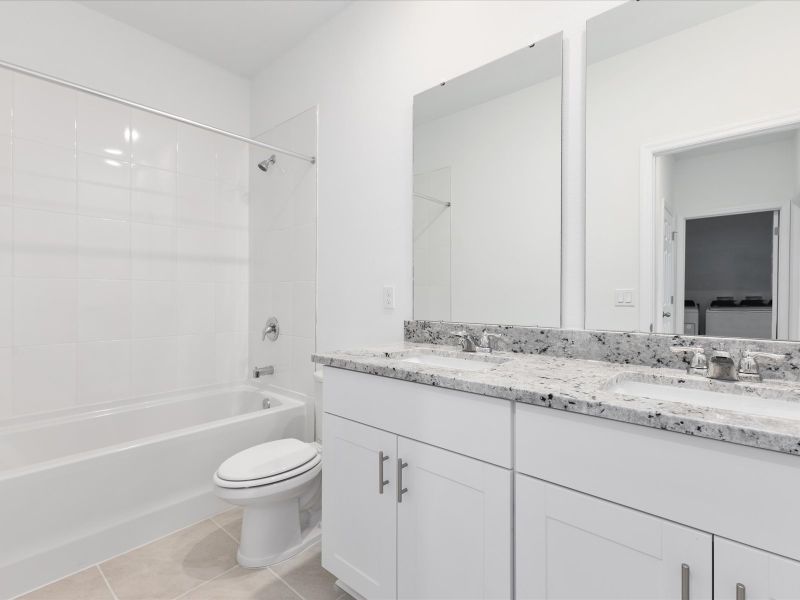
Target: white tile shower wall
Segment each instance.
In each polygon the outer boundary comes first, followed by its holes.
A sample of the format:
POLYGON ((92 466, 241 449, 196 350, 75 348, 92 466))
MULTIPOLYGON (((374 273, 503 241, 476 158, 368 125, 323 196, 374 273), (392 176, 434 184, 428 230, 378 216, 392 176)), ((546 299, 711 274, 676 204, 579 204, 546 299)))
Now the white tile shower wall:
POLYGON ((247 375, 248 257, 248 146, 31 78, 0 70, 0 419, 204 385, 245 379, 247 375))
MULTIPOLYGON (((314 394, 313 365, 310 358, 315 349, 316 317, 316 167, 304 161, 278 156, 277 161, 266 173, 254 168, 250 174, 251 203, 250 208, 250 359, 253 366, 273 365, 276 373, 261 380, 266 385, 275 385, 310 397, 314 394), (262 330, 270 315, 278 318, 281 330, 277 341, 261 340, 262 330)), ((258 138, 308 154, 316 154, 316 109, 310 109, 267 132, 258 138)), ((270 156, 269 152, 254 148, 251 152, 252 165, 270 156)))

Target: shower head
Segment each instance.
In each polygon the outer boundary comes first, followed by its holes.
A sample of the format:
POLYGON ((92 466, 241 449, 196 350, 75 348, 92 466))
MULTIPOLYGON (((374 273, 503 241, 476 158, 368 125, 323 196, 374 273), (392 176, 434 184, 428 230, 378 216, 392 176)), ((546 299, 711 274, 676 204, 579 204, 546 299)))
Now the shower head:
POLYGON ((269 157, 269 158, 258 163, 258 168, 264 172, 267 172, 270 166, 276 163, 276 155, 274 154, 269 157))

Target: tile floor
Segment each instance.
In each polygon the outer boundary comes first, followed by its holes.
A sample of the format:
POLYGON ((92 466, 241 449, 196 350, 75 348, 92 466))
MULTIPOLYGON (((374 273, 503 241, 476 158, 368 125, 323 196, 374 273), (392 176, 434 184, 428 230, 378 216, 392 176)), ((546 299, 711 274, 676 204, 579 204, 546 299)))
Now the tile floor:
POLYGON ((334 585, 335 578, 321 567, 319 543, 294 558, 267 569, 250 570, 239 567, 235 558, 241 521, 241 509, 233 509, 53 583, 19 598, 18 600, 332 600, 352 600, 334 585))

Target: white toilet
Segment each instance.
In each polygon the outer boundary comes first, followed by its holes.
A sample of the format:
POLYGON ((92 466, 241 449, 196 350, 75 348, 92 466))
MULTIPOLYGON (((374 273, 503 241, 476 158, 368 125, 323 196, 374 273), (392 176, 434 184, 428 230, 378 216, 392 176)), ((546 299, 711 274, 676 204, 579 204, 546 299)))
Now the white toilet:
POLYGON ((283 439, 258 445, 238 453, 222 463, 213 478, 217 496, 226 501, 244 508, 242 527, 237 559, 241 566, 251 568, 265 567, 287 559, 316 542, 320 537, 320 521, 319 498, 321 478, 321 447, 315 443, 305 443, 295 439, 283 439))

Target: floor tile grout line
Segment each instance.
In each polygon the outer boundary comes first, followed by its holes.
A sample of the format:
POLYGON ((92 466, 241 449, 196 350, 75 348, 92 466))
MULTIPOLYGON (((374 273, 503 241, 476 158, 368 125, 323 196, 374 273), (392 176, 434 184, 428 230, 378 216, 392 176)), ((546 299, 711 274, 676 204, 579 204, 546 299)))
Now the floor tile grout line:
POLYGON ((267 567, 270 573, 273 575, 297 596, 302 600, 307 600, 299 592, 278 574, 275 570, 270 567, 267 567))
POLYGON ((119 600, 119 599, 109 581, 107 577, 103 571, 99 562, 95 566, 99 572, 114 600, 119 600))
POLYGON ((215 521, 213 517, 209 519, 213 523, 219 528, 229 537, 237 544, 237 548, 240 543, 240 540, 234 537, 234 535, 229 532, 226 528, 215 521))
POLYGON ((238 564, 234 564, 233 566, 223 572, 212 578, 202 582, 199 584, 183 592, 177 596, 176 596, 171 600, 178 600, 184 597, 192 592, 197 590, 219 578, 220 578, 234 570, 238 567, 238 564))

